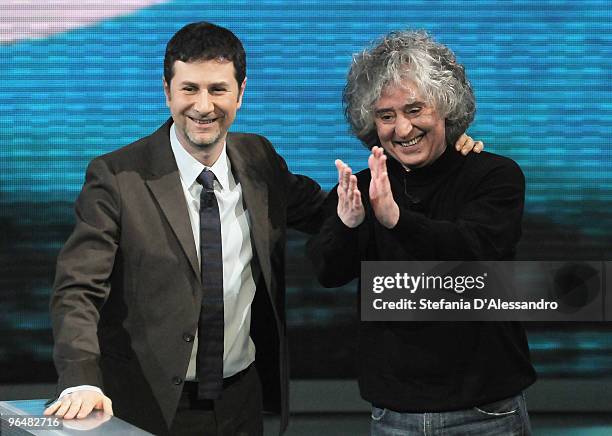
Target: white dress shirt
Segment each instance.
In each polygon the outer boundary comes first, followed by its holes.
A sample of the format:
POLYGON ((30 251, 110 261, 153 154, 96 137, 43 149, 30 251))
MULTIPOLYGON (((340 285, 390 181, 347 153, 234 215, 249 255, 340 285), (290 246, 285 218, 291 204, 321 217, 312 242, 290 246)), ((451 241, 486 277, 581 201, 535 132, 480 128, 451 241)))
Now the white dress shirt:
MULTIPOLYGON (((256 286, 251 268, 251 262, 253 255, 250 233, 250 219, 243 201, 241 185, 234 180, 225 144, 218 159, 209 169, 215 174, 214 191, 219 207, 221 226, 223 266, 224 326, 224 342, 223 375, 229 377, 246 368, 255 360, 255 347, 250 335, 251 305, 255 294, 256 286)), ((197 253, 200 259, 200 229, 199 217, 201 185, 195 181, 205 167, 185 150, 180 144, 173 124, 170 129, 170 141, 179 171, 182 185, 186 200, 197 253)), ((187 374, 187 380, 195 380, 195 358, 197 350, 197 334, 187 374)))
MULTIPOLYGON (((224 341, 223 374, 224 378, 229 377, 248 367, 255 359, 255 345, 250 337, 251 305, 255 294, 256 286, 251 265, 253 254, 250 233, 250 219, 244 203, 240 184, 234 178, 224 144, 221 154, 215 163, 209 169, 215 174, 214 191, 219 206, 222 242, 224 313, 224 341)), ((170 143, 178 168, 188 210, 197 254, 200 260, 200 239, 199 216, 200 194, 202 187, 196 180, 205 167, 184 149, 177 138, 174 123, 170 129, 170 143)), ((195 366, 198 342, 196 333, 193 349, 185 380, 196 380, 195 366)), ((102 392, 98 387, 88 385, 66 388, 59 397, 80 390, 91 390, 102 392)))

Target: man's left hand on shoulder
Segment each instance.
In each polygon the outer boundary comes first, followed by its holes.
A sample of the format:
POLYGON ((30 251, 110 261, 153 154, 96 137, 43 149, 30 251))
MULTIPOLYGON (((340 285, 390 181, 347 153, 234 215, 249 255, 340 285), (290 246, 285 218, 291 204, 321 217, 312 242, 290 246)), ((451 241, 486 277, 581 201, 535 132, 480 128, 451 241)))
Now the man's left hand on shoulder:
POLYGON ((473 138, 464 133, 460 137, 455 144, 455 149, 461 152, 464 156, 471 152, 480 153, 484 148, 484 143, 481 141, 474 141, 473 138))

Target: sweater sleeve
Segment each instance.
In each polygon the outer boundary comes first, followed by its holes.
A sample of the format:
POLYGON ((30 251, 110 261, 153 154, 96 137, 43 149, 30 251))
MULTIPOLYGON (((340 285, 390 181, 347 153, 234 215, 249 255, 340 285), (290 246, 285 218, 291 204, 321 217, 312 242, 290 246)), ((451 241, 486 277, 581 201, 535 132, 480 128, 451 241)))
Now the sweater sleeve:
POLYGON ((330 192, 324 204, 324 209, 326 218, 320 232, 311 238, 307 244, 307 255, 314 266, 319 282, 326 287, 336 287, 344 285, 359 275, 360 267, 359 233, 364 230, 365 222, 355 228, 349 228, 341 221, 337 214, 338 197, 337 192, 337 185, 330 192))
POLYGON ((391 238, 401 244, 404 250, 421 252, 424 258, 450 260, 454 259, 471 260, 501 260, 513 255, 515 246, 521 236, 521 223, 524 203, 525 183, 523 174, 517 164, 510 160, 504 160, 503 163, 495 166, 480 178, 474 186, 474 190, 453 220, 438 220, 429 218, 423 214, 412 211, 406 207, 400 206, 400 217, 396 226, 388 231, 391 238))

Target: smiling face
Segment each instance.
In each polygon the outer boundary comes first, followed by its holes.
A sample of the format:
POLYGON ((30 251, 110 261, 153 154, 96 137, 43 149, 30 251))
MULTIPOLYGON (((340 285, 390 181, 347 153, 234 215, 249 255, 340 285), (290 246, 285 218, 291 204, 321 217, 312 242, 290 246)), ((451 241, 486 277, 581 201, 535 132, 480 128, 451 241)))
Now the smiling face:
POLYGON ((380 142, 386 153, 398 161, 407 169, 424 167, 434 162, 444 151, 446 147, 445 136, 445 120, 439 116, 435 108, 423 98, 416 85, 412 81, 406 80, 400 86, 391 84, 384 88, 380 98, 376 102, 374 108, 376 129, 380 142))
POLYGON ((199 160, 206 159, 205 164, 212 164, 221 152, 228 130, 235 118, 237 111, 241 106, 246 80, 239 87, 235 78, 233 62, 213 59, 202 61, 189 62, 175 61, 173 68, 174 74, 169 85, 164 80, 164 90, 166 97, 166 103, 171 112, 179 141, 186 150, 199 160))

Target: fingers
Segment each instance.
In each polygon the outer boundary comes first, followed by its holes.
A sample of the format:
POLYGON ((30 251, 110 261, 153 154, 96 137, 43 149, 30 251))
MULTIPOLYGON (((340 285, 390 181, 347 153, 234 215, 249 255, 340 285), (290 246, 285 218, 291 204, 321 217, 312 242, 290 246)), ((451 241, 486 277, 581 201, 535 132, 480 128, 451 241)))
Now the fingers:
POLYGON ((464 155, 466 155, 472 151, 476 153, 480 153, 483 149, 484 145, 482 141, 475 141, 469 136, 464 133, 458 140, 455 145, 456 150, 460 151, 464 155))
POLYGON ((466 155, 474 148, 475 143, 473 139, 469 136, 463 135, 466 136, 466 140, 461 148, 461 154, 466 155))
POLYGON ((352 205, 353 210, 358 210, 363 207, 362 206, 360 190, 356 189, 353 192, 352 205))
POLYGON ((93 409, 101 409, 108 414, 113 415, 112 402, 109 398, 98 392, 93 391, 81 390, 65 395, 47 408, 44 412, 45 415, 54 415, 62 418, 68 420, 76 418, 81 419, 87 417, 93 409))
POLYGON ((55 411, 54 414, 56 416, 63 417, 68 411, 72 403, 70 396, 71 395, 66 395, 57 401, 58 407, 55 411))
POLYGON ((357 184, 357 177, 352 174, 352 170, 350 167, 340 160, 336 160, 335 164, 338 171, 338 186, 337 190, 338 196, 338 214, 341 218, 353 215, 355 211, 360 209, 362 207, 360 193, 357 184))
POLYGON ((350 168, 348 169, 349 173, 346 189, 344 194, 344 198, 342 200, 345 207, 350 208, 355 208, 356 201, 355 198, 357 196, 359 200, 357 204, 361 206, 360 199, 360 193, 357 184, 357 176, 350 174, 350 168))
POLYGON ((115 415, 114 414, 112 407, 112 402, 109 397, 104 396, 102 402, 103 407, 102 407, 104 412, 107 414, 111 415, 115 415))
POLYGON ((380 177, 382 173, 386 172, 386 155, 384 155, 384 149, 381 147, 376 147, 376 146, 372 148, 371 153, 368 159, 368 166, 372 174, 372 179, 380 177))
POLYGON ((72 419, 80 412, 83 401, 81 398, 75 398, 70 402, 70 406, 67 410, 65 414, 63 415, 63 419, 72 419))
POLYGON ((343 170, 346 165, 340 159, 336 159, 335 161, 335 165, 337 169, 338 173, 338 184, 341 185, 342 185, 342 180, 343 170))
POLYGON ((355 175, 351 175, 349 180, 348 193, 347 191, 348 197, 348 202, 351 208, 356 209, 360 207, 361 203, 360 192, 357 186, 357 178, 355 175))
POLYGON ((371 178, 374 179, 375 177, 376 171, 375 158, 373 153, 372 152, 368 158, 368 167, 370 170, 371 174, 371 178))
POLYGON ((368 160, 368 166, 371 172, 370 197, 377 197, 390 192, 390 186, 388 176, 386 163, 387 157, 384 153, 384 149, 381 147, 373 147, 372 152, 368 160))
POLYGON ((345 225, 351 228, 358 226, 363 220, 365 215, 357 182, 357 177, 353 175, 350 167, 340 160, 336 160, 335 164, 338 171, 338 188, 337 186, 338 199, 337 212, 338 216, 345 225))
POLYGON ((466 143, 470 141, 472 141, 473 144, 473 142, 472 138, 467 135, 464 132, 458 139, 455 145, 455 147, 457 151, 461 151, 466 143))
POLYGON ((462 155, 466 155, 472 151, 479 153, 484 148, 484 144, 480 141, 475 141, 470 137, 468 137, 468 141, 464 144, 461 150, 462 155))
POLYGON ((346 193, 348 189, 350 176, 353 174, 351 168, 342 161, 338 159, 335 162, 338 173, 338 184, 341 189, 346 193))
POLYGON ((77 415, 76 414, 76 418, 81 419, 87 417, 95 407, 96 403, 93 399, 89 398, 85 398, 82 403, 79 411, 77 415))
POLYGON ((43 414, 47 416, 52 415, 59 409, 62 404, 62 402, 58 399, 44 410, 43 414))
POLYGON ((369 190, 370 201, 377 220, 384 226, 388 228, 393 228, 399 220, 399 208, 393 197, 388 175, 386 162, 387 157, 384 153, 384 149, 380 147, 373 147, 372 152, 368 160, 368 165, 371 172, 371 178, 369 190))
POLYGON ((387 169, 386 164, 387 156, 383 154, 382 155, 382 150, 379 159, 379 173, 379 177, 387 177, 387 169))
POLYGON ((354 202, 355 191, 359 194, 357 183, 357 177, 352 174, 352 169, 340 160, 336 160, 335 163, 338 170, 338 192, 339 202, 344 206, 351 207, 354 202))

